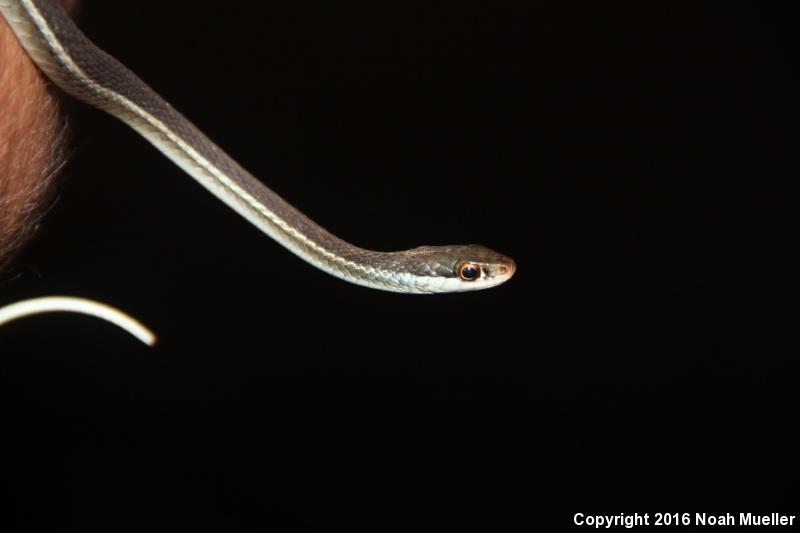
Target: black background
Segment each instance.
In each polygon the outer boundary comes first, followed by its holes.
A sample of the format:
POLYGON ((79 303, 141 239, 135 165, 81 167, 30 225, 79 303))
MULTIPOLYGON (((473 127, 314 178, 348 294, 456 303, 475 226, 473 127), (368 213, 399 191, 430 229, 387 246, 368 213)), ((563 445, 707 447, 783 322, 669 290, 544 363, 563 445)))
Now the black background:
POLYGON ((263 181, 332 231, 361 246, 389 250, 428 244, 480 242, 517 259, 516 277, 501 288, 475 293, 422 297, 382 293, 345 284, 306 265, 251 227, 124 126, 79 104, 68 104, 74 139, 71 162, 39 238, 2 278, 2 301, 53 293, 87 296, 119 306, 155 329, 161 342, 151 351, 112 327, 91 319, 56 315, 21 321, 0 331, 4 444, 2 480, 10 494, 1 507, 13 531, 157 531, 330 531, 544 531, 570 528, 573 513, 791 511, 797 500, 796 381, 781 336, 796 316, 787 313, 796 233, 790 225, 788 184, 796 179, 796 10, 779 3, 354 3, 89 2, 80 21, 93 40, 129 66, 263 181))

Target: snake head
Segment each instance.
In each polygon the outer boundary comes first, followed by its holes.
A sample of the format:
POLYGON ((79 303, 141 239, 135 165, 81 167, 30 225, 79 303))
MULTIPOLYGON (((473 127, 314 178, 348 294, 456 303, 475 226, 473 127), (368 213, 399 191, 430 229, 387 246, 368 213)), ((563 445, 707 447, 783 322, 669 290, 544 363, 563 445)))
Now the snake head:
POLYGON ((515 272, 516 264, 511 258, 480 245, 452 245, 448 246, 422 246, 409 251, 415 254, 419 271, 414 273, 425 286, 423 292, 457 292, 484 289, 499 285, 509 280, 515 272))

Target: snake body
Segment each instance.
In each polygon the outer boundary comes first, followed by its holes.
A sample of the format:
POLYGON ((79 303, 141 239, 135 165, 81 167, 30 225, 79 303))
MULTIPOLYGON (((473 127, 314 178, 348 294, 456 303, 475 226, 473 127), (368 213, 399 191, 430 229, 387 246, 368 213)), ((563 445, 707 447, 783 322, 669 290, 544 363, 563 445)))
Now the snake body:
POLYGON ((299 257, 329 274, 359 285, 396 292, 415 293, 453 292, 493 287, 508 280, 515 272, 515 264, 510 258, 479 245, 427 246, 396 252, 373 251, 355 246, 333 235, 299 211, 249 173, 125 66, 97 47, 81 32, 56 0, 0 0, 0 11, 31 58, 50 80, 67 93, 118 118, 135 130, 193 178, 246 219, 299 257))

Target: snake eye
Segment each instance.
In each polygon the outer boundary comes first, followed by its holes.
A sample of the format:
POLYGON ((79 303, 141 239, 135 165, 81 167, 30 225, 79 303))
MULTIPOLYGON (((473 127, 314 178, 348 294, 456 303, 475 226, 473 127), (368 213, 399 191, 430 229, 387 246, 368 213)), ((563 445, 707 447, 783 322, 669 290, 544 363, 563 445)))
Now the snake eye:
POLYGON ((480 266, 474 263, 467 262, 460 264, 457 268, 457 272, 460 278, 465 281, 473 281, 477 279, 481 276, 481 270, 480 266))

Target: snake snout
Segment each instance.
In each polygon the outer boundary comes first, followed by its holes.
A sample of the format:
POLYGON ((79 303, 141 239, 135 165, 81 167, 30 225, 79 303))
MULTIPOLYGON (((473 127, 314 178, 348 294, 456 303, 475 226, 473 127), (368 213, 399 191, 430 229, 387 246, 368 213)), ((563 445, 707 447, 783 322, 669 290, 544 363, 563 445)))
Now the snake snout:
POLYGON ((514 274, 516 269, 516 265, 513 260, 509 260, 507 263, 499 265, 498 269, 498 273, 502 276, 506 276, 510 277, 514 274))
POLYGON ((494 269, 494 276, 501 278, 508 279, 512 277, 516 270, 516 263, 511 259, 507 257, 503 257, 502 260, 496 262, 494 269))

